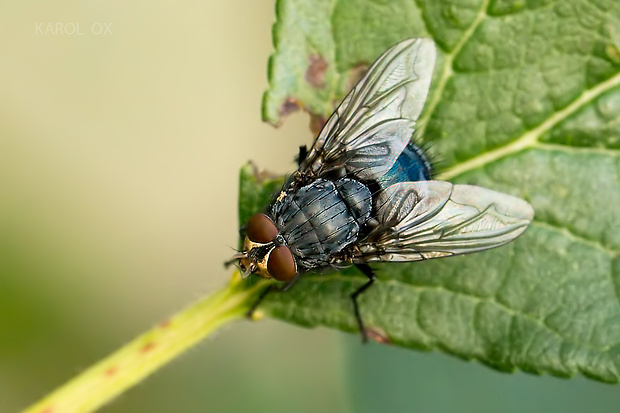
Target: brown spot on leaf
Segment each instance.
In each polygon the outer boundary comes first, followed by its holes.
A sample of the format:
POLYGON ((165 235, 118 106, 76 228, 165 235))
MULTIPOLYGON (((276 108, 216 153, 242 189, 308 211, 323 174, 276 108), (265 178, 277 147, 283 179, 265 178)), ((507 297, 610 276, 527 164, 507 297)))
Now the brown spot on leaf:
POLYGON ((351 90, 360 79, 364 76, 366 72, 369 67, 369 65, 365 63, 359 63, 350 70, 348 74, 347 85, 347 90, 351 90))
POLYGON ((318 135, 320 131, 321 131, 327 120, 325 117, 318 115, 314 114, 310 114, 310 128, 311 130, 314 135, 318 135))
POLYGON ((290 115, 292 113, 297 111, 301 109, 301 106, 299 102, 295 99, 291 97, 288 97, 282 104, 280 107, 279 112, 280 116, 283 117, 290 115))
POLYGON ((382 344, 391 344, 391 341, 387 335, 384 331, 376 327, 370 328, 367 327, 365 333, 366 331, 366 336, 370 339, 382 344))
POLYGON ((610 44, 606 46, 606 52, 609 58, 615 62, 613 63, 620 63, 620 51, 619 51, 617 46, 612 44, 610 44))
POLYGON ((253 171, 253 175, 257 183, 261 183, 266 180, 280 179, 283 176, 272 172, 265 169, 261 169, 252 161, 250 161, 250 165, 252 166, 253 171))
POLYGON ((155 343, 153 342, 149 342, 143 346, 140 351, 142 353, 146 353, 150 351, 155 347, 155 343))
POLYGON ((309 65, 306 72, 305 78, 308 83, 313 86, 317 88, 321 88, 325 87, 325 74, 329 65, 327 61, 322 56, 313 54, 309 56, 309 65))
POLYGON ((40 412, 43 413, 52 413, 53 411, 52 407, 48 407, 44 409, 40 412))
POLYGON ((159 324, 159 328, 161 329, 165 329, 169 327, 171 323, 172 322, 168 319, 169 320, 165 320, 159 324))

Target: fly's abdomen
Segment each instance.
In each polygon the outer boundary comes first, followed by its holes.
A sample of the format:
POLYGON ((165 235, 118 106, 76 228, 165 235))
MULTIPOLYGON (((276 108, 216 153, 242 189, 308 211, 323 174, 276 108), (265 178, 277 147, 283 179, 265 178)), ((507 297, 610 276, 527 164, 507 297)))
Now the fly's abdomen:
POLYGON ((392 185, 400 182, 421 181, 431 180, 431 166, 427 158, 422 149, 410 142, 404 149, 389 171, 382 176, 377 178, 378 181, 382 187, 386 188, 392 185))
POLYGON ((361 183, 352 179, 344 178, 334 182, 323 179, 319 179, 293 193, 286 196, 275 204, 273 210, 280 233, 284 238, 293 254, 298 257, 304 267, 309 268, 327 265, 330 261, 333 255, 341 251, 347 246, 356 241, 361 227, 369 217, 372 203, 371 194, 367 187, 361 183))

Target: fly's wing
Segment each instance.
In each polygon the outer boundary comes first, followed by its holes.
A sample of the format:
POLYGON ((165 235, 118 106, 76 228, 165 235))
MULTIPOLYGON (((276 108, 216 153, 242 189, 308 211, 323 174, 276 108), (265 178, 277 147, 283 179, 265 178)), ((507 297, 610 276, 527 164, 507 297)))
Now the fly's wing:
POLYGON ((484 250, 503 245, 515 239, 528 227, 534 216, 533 208, 525 201, 515 197, 480 187, 468 185, 454 185, 448 182, 438 181, 422 181, 397 183, 380 192, 377 201, 377 217, 380 226, 375 235, 359 243, 359 254, 353 261, 412 261, 456 255, 484 250))
POLYGON ((310 171, 317 176, 334 169, 345 168, 347 173, 368 180, 378 178, 389 170, 412 137, 419 116, 423 108, 431 82, 436 56, 435 44, 429 39, 409 39, 395 45, 379 57, 331 116, 319 135, 305 160, 300 166, 300 170, 310 171))

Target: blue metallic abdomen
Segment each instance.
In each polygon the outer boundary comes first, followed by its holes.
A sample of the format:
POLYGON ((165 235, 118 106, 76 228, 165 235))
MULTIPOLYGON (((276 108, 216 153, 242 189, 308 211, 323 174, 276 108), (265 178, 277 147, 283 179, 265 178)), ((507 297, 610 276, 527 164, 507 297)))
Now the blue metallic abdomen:
POLYGON ((307 269, 328 265, 332 256, 357 240, 360 229, 369 218, 372 206, 372 198, 369 188, 354 179, 344 178, 335 181, 319 179, 301 188, 294 193, 288 194, 274 204, 272 210, 276 225, 291 251, 296 257, 301 265, 307 269))
POLYGON ((431 179, 431 168, 428 160, 421 149, 412 143, 409 143, 405 148, 390 170, 377 180, 384 189, 398 182, 423 181, 431 179))

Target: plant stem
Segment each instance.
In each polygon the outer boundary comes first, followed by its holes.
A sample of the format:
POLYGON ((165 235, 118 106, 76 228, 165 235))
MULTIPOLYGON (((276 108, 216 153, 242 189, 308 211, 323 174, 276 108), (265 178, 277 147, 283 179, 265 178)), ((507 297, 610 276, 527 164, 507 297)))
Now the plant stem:
POLYGON ((154 328, 138 337, 117 351, 71 380, 32 406, 23 411, 23 413, 78 413, 92 412, 133 386, 226 323, 243 318, 262 289, 270 283, 263 279, 249 289, 245 289, 237 271, 233 276, 231 283, 224 288, 200 300, 154 328))

